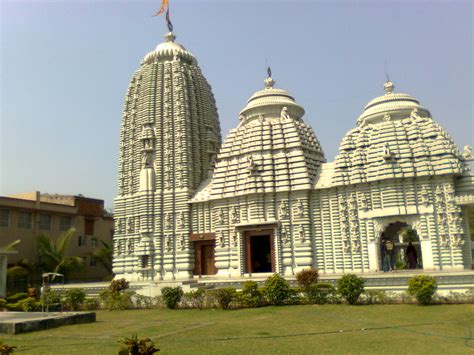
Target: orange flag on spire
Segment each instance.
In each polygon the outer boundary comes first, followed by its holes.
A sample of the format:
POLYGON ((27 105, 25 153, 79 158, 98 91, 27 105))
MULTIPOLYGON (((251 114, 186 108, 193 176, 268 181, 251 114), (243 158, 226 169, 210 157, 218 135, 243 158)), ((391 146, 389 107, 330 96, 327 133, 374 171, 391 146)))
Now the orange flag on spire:
POLYGON ((162 0, 162 3, 160 8, 158 12, 153 15, 154 16, 158 16, 162 14, 165 10, 168 5, 168 0, 162 0))

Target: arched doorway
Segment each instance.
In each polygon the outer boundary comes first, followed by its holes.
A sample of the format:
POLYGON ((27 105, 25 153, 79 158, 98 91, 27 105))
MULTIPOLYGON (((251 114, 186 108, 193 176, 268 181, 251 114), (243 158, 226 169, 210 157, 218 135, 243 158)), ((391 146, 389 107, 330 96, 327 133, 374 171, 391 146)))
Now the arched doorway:
POLYGON ((380 269, 384 271, 388 271, 391 269, 397 270, 418 269, 423 269, 421 247, 419 238, 415 230, 411 228, 411 226, 406 223, 397 221, 388 225, 382 233, 380 237, 379 248, 380 248, 379 261, 380 269), (390 258, 385 257, 388 254, 390 258))

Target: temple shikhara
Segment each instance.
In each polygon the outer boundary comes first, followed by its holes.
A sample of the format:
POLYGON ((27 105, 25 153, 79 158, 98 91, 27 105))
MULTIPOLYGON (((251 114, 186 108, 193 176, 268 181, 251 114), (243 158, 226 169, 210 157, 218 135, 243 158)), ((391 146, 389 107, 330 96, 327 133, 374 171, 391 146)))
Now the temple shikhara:
POLYGON ((384 271, 383 259, 389 240, 392 245, 393 269, 415 269, 419 271, 465 272, 472 267, 471 242, 466 212, 469 204, 474 204, 474 179, 469 166, 472 156, 470 147, 459 150, 450 136, 418 99, 397 91, 389 79, 381 88, 381 95, 368 103, 341 142, 335 161, 327 162, 315 132, 304 120, 305 110, 288 91, 276 87, 270 71, 260 90, 251 96, 235 121, 235 125, 223 142, 214 96, 193 55, 176 41, 171 31, 163 42, 146 55, 131 80, 126 95, 121 125, 118 177, 118 195, 115 201, 114 274, 132 281, 157 282, 169 280, 187 280, 208 275, 218 279, 251 277, 276 272, 290 278, 304 268, 315 267, 321 275, 339 275, 350 272, 368 275, 384 271), (415 262, 405 260, 409 244, 416 252, 415 262))

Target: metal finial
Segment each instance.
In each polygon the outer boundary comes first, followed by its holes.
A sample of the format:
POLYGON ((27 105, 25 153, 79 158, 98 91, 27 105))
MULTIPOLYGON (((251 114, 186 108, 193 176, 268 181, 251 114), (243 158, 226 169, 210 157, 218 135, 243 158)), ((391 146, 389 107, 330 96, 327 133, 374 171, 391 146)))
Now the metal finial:
POLYGON ((388 74, 387 64, 387 60, 385 60, 385 68, 386 82, 390 82, 389 73, 388 74))
POLYGON ((386 94, 390 94, 394 92, 393 91, 395 87, 395 86, 392 81, 388 81, 384 83, 384 92, 385 90, 386 94))
POLYGON ((267 70, 267 75, 268 75, 264 82, 265 84, 265 88, 273 88, 275 82, 272 78, 272 74, 271 69, 268 65, 267 70))

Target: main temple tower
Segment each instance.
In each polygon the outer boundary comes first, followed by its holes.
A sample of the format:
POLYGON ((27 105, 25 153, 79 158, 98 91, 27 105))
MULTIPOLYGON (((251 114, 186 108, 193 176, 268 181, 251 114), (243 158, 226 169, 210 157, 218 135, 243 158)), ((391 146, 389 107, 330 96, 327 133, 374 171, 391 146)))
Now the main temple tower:
POLYGON ((192 275, 194 256, 189 242, 190 226, 190 209, 188 201, 213 167, 213 163, 221 144, 220 126, 214 96, 193 55, 175 41, 174 33, 170 32, 165 35, 166 40, 145 56, 140 66, 131 79, 126 96, 121 123, 118 175, 118 195, 115 201, 115 218, 114 255, 113 270, 117 277, 124 277, 130 280, 186 279, 192 275))

